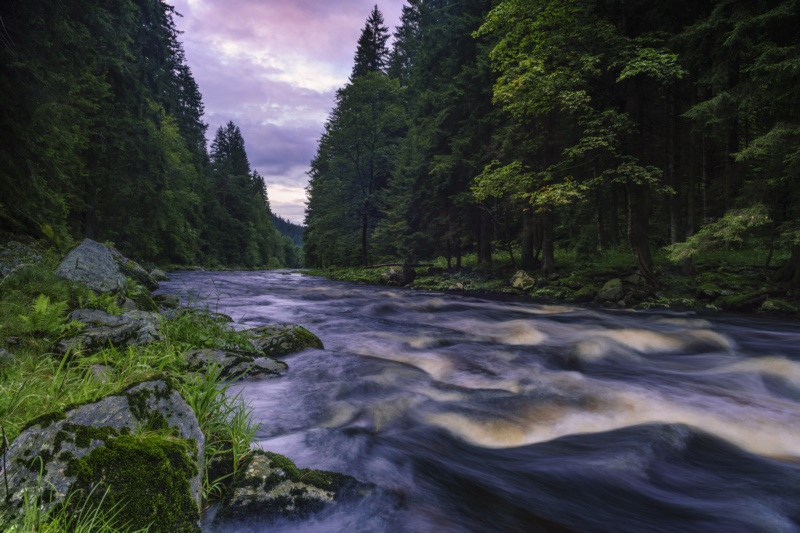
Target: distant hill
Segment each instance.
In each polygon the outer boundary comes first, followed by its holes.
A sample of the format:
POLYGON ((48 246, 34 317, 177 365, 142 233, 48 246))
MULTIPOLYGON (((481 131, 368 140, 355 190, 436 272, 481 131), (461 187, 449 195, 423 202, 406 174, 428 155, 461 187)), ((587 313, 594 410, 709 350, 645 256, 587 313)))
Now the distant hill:
POLYGON ((304 227, 290 222, 273 213, 272 216, 272 220, 275 227, 280 233, 289 237, 296 246, 303 246, 303 235, 304 227))

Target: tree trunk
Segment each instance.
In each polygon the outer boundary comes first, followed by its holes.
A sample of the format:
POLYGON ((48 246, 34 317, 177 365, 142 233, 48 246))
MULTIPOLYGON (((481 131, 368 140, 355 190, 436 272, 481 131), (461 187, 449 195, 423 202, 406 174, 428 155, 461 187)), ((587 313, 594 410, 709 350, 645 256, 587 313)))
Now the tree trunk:
POLYGON ((615 186, 610 189, 611 194, 609 203, 608 232, 608 243, 610 247, 615 248, 619 246, 619 222, 618 199, 618 188, 615 186))
POLYGON ((553 215, 551 211, 544 211, 541 216, 542 220, 542 256, 541 273, 546 276, 555 273, 554 245, 554 228, 553 215))
POLYGON ((481 212, 480 217, 480 224, 478 250, 478 265, 491 265, 492 261, 491 247, 492 241, 492 229, 491 220, 488 214, 484 212, 481 212))
POLYGON ((368 233, 368 216, 365 212, 362 219, 362 233, 361 237, 362 259, 362 265, 365 266, 369 265, 368 251, 367 247, 368 241, 367 237, 368 233))
POLYGON ((531 270, 535 268, 536 261, 534 256, 535 244, 534 246, 535 235, 535 231, 533 219, 532 208, 529 206, 523 209, 522 218, 521 253, 521 268, 524 270, 531 270))
POLYGON ((657 290, 658 284, 653 271, 653 262, 649 244, 649 228, 647 198, 647 192, 643 185, 628 184, 628 237, 635 256, 638 270, 648 283, 653 291, 657 290))

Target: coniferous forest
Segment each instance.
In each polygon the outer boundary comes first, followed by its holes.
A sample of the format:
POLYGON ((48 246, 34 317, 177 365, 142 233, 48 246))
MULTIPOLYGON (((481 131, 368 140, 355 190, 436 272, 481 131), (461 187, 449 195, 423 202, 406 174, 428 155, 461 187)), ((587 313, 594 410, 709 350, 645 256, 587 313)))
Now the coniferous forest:
POLYGON ((557 270, 556 250, 568 250, 580 259, 611 249, 628 249, 633 263, 651 288, 659 285, 653 255, 666 254, 675 267, 691 274, 695 256, 711 249, 761 249, 775 281, 800 283, 800 24, 797 2, 785 0, 630 1, 502 0, 408 0, 392 39, 376 5, 359 38, 351 78, 339 92, 311 167, 305 241, 306 262, 309 266, 368 265, 391 259, 412 263, 441 256, 454 268, 469 254, 489 266, 494 252, 508 249, 516 266, 549 274, 557 270))
POLYGON ((274 228, 263 178, 249 165, 241 132, 232 122, 219 128, 208 151, 201 93, 186 62, 174 21, 176 10, 161 0, 123 0, 114 2, 41 0, 4 2, 0 10, 0 93, 2 97, 0 139, 0 231, 7 235, 26 234, 60 243, 83 237, 112 242, 130 256, 161 263, 221 265, 245 267, 297 265, 297 249, 274 228))

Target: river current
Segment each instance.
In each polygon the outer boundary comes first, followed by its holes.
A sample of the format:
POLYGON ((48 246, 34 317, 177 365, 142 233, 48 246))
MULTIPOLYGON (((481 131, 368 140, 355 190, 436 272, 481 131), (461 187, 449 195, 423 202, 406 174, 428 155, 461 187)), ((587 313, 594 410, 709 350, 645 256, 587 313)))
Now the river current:
POLYGON ((680 532, 737 531, 800 532, 800 323, 757 318, 616 312, 341 283, 290 272, 179 272, 161 288, 232 317, 240 329, 270 323, 297 323, 317 334, 326 347, 284 357, 289 367, 284 377, 237 384, 261 425, 256 439, 262 448, 286 455, 299 466, 336 471, 376 485, 378 490, 355 503, 336 506, 307 520, 236 526, 232 531, 365 531, 374 532, 657 531, 680 532))

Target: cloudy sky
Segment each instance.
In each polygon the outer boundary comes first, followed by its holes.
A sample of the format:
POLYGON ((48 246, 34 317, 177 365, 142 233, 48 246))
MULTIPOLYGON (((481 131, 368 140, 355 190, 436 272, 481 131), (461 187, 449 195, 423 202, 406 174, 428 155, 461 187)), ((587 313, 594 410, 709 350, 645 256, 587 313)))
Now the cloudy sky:
MULTIPOLYGON (((347 82, 352 66, 357 40, 376 0, 174 0, 174 7, 183 16, 176 19, 188 62, 202 93, 205 106, 205 120, 209 125, 209 139, 219 127, 231 120, 242 130, 250 163, 266 179, 272 212, 297 223, 302 223, 308 170, 326 119, 333 106, 335 90, 347 82)), ((397 25, 404 0, 381 0, 378 4, 391 33, 397 25)))

